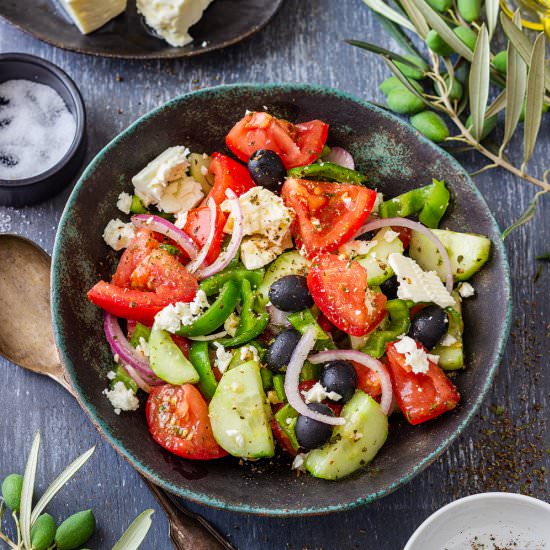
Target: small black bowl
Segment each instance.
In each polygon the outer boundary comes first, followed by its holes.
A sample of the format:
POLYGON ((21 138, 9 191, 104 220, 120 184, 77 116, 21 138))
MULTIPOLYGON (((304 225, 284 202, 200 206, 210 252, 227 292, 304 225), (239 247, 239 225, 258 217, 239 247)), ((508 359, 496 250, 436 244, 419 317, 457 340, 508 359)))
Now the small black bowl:
POLYGON ((76 131, 72 144, 61 160, 45 172, 32 177, 15 180, 8 180, 0 179, 0 205, 7 206, 22 206, 40 202, 58 193, 63 188, 70 183, 83 163, 86 149, 85 144, 85 137, 86 117, 84 104, 81 94, 72 79, 62 70, 48 61, 28 54, 8 53, 0 55, 0 83, 15 79, 23 79, 47 85, 58 92, 75 118, 76 122, 76 131))

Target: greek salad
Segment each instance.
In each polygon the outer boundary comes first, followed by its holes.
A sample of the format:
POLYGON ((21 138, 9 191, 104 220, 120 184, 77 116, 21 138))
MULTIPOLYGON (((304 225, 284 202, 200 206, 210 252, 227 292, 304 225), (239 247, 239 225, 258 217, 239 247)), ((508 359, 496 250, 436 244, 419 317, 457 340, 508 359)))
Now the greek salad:
POLYGON ((357 170, 350 152, 339 147, 327 147, 328 125, 320 120, 294 124, 263 112, 249 112, 227 133, 226 144, 232 154, 191 152, 184 146, 171 146, 132 177, 132 191, 119 194, 117 206, 130 220, 111 219, 102 235, 109 246, 122 253, 111 281, 99 281, 88 293, 89 300, 104 310, 104 330, 115 358, 104 393, 118 414, 139 409, 138 392, 148 393, 145 412, 151 435, 160 446, 186 459, 209 460, 229 455, 250 461, 274 456, 276 449, 293 456, 293 468, 323 479, 337 480, 369 464, 388 438, 388 415, 401 413, 411 425, 428 422, 458 406, 460 397, 449 373, 464 368, 462 300, 476 293, 468 280, 488 261, 491 243, 485 236, 438 228, 451 199, 445 182, 434 180, 390 199, 369 186, 369 175, 357 170))

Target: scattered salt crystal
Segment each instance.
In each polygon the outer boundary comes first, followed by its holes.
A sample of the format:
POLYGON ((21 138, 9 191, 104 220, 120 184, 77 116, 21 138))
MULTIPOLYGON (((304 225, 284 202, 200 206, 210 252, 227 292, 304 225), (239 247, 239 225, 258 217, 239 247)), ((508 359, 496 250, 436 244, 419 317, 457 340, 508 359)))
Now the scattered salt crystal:
POLYGON ((25 80, 10 80, 0 84, 0 179, 14 180, 32 177, 48 170, 61 160, 72 144, 76 133, 76 121, 59 94, 49 86, 25 80))

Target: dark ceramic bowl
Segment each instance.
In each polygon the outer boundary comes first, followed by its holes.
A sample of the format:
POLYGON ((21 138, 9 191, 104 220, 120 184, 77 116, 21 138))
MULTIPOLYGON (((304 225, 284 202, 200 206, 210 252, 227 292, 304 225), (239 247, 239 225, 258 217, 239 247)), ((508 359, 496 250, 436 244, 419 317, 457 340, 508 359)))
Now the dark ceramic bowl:
POLYGON ((154 33, 144 22, 137 10, 135 1, 129 1, 126 11, 89 35, 83 35, 69 18, 59 3, 51 0, 33 0, 33 9, 29 9, 27 3, 20 0, 1 0, 0 5, 0 16, 38 39, 60 48, 87 54, 109 57, 131 59, 152 59, 190 57, 217 50, 239 42, 251 36, 262 29, 273 18, 284 0, 216 0, 209 6, 201 20, 191 28, 190 32, 195 41, 183 47, 173 47, 154 33))
POLYGON ((0 204, 7 206, 22 206, 40 202, 55 195, 70 183, 83 163, 86 149, 85 141, 86 119, 85 109, 82 97, 73 80, 60 68, 41 58, 27 54, 12 53, 0 54, 0 83, 15 79, 24 79, 49 86, 58 92, 75 118, 76 124, 75 136, 70 147, 61 160, 45 172, 32 177, 15 180, 6 180, 0 179, 0 204))
POLYGON ((345 509, 377 499, 403 485, 433 462, 465 428, 489 389, 502 354, 509 329, 510 309, 510 286, 507 260, 498 227, 486 204, 462 167, 455 160, 394 116, 340 92, 306 85, 289 84, 260 86, 240 85, 203 90, 176 99, 138 120, 103 149, 86 170, 68 202, 59 227, 53 256, 52 299, 56 340, 64 368, 80 402, 102 434, 139 471, 165 489, 195 502, 235 511, 274 515, 308 515, 345 509), (107 221, 120 215, 115 205, 119 192, 131 190, 131 179, 148 161, 170 146, 181 143, 198 152, 225 151, 224 137, 233 124, 244 115, 244 109, 261 110, 265 104, 270 112, 296 122, 319 118, 330 124, 328 144, 343 146, 352 153, 360 170, 368 174, 371 185, 391 196, 430 182, 433 177, 447 181, 454 199, 442 226, 461 231, 475 231, 489 236, 493 243, 492 256, 487 266, 475 278, 476 297, 465 301, 465 340, 467 369, 455 378, 463 400, 457 409, 435 421, 413 427, 398 419, 392 419, 389 439, 369 468, 338 482, 328 482, 303 475, 299 477, 286 465, 271 460, 243 466, 233 457, 207 463, 190 462, 165 453, 149 436, 143 408, 138 412, 117 416, 102 392, 106 385, 105 374, 112 364, 112 355, 102 332, 102 313, 85 299, 87 290, 101 278, 110 278, 117 258, 100 237, 107 221))

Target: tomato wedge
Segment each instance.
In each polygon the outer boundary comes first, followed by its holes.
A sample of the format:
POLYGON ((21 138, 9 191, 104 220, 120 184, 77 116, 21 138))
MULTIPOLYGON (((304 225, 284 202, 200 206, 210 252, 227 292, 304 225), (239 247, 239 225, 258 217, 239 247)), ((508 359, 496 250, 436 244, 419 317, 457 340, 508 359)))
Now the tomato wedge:
POLYGON ((211 162, 208 170, 214 175, 214 185, 200 206, 206 206, 209 197, 213 199, 217 205, 221 205, 226 199, 226 190, 231 189, 238 196, 243 194, 255 185, 247 168, 240 163, 220 153, 216 152, 211 155, 211 162))
MULTIPOLYGON (((184 230, 193 240, 199 247, 203 247, 208 239, 211 221, 210 210, 208 207, 202 207, 193 209, 188 212, 187 219, 184 230)), ((216 205, 217 212, 216 217, 216 229, 213 240, 205 260, 206 265, 211 264, 219 255, 224 235, 223 231, 227 218, 218 205, 216 205)))
MULTIPOLYGON (((412 372, 411 367, 405 364, 405 355, 396 351, 394 343, 389 343, 386 347, 388 365, 394 392, 399 406, 409 423, 415 425, 432 419, 447 411, 454 409, 459 402, 460 396, 456 388, 439 366, 433 362, 429 361, 429 371, 425 374, 412 372)), ((422 348, 421 344, 417 343, 418 348, 422 348)))
POLYGON ((293 124, 285 120, 276 118, 265 112, 254 112, 247 115, 232 128, 226 138, 226 143, 230 150, 245 163, 255 151, 262 149, 272 150, 280 156, 287 170, 294 167, 310 164, 320 156, 328 135, 328 125, 322 121, 316 120, 297 124, 293 124))
POLYGON ((175 455, 194 460, 207 460, 225 457, 228 453, 219 446, 213 436, 206 402, 198 390, 191 383, 180 386, 173 386, 168 384, 154 387, 148 397, 146 408, 146 415, 151 435, 157 443, 175 455))
POLYGON ((358 381, 358 388, 375 399, 381 396, 382 391, 379 377, 374 371, 362 365, 351 361, 356 372, 358 381))
POLYGON ((358 262, 342 260, 334 254, 324 253, 319 255, 314 259, 308 274, 308 286, 315 303, 331 323, 341 330, 353 336, 362 336, 369 333, 381 322, 385 315, 386 298, 384 294, 368 288, 366 271, 358 262))
POLYGON ((297 456, 297 450, 295 450, 289 438, 281 428, 274 417, 271 422, 271 426, 274 438, 280 446, 282 450, 293 456, 297 456))
POLYGON ((296 217, 292 227, 292 231, 300 246, 304 249, 306 256, 311 257, 320 252, 334 252, 339 246, 352 238, 368 217, 376 200, 376 192, 370 189, 356 185, 349 185, 288 178, 282 188, 282 196, 286 205, 294 209, 296 217))

